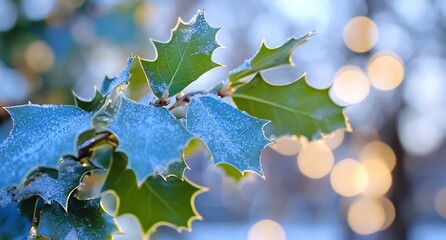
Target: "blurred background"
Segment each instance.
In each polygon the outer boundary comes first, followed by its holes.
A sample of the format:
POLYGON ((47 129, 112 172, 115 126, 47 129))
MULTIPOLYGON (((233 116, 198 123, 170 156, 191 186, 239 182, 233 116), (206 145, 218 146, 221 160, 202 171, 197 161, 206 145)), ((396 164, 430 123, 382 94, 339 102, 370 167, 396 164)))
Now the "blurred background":
MULTIPOLYGON (((446 2, 439 0, 346 0, 340 1, 318 0, 247 0, 243 1, 165 0, 142 1, 108 0, 0 0, 0 107, 30 102, 41 104, 73 104, 72 90, 80 96, 88 98, 94 96, 94 86, 99 86, 105 75, 116 76, 125 65, 131 52, 153 60, 155 52, 149 38, 167 42, 178 16, 188 22, 200 7, 205 10, 207 20, 212 27, 222 27, 217 36, 218 40, 225 47, 214 51, 213 60, 229 67, 211 70, 200 78, 200 83, 211 84, 223 80, 230 69, 239 65, 257 51, 264 39, 269 47, 278 47, 290 37, 316 30, 317 34, 293 54, 295 67, 272 70, 263 75, 272 83, 285 83, 296 79, 306 71, 311 86, 322 89, 334 84, 329 93, 337 103, 344 105, 354 132, 337 131, 318 141, 311 141, 293 136, 282 137, 263 152, 261 163, 264 169, 265 179, 250 173, 240 180, 225 176, 220 168, 212 167, 204 150, 187 160, 192 170, 187 172, 187 178, 211 190, 197 197, 197 210, 205 220, 193 222, 193 232, 178 233, 172 229, 162 226, 152 238, 162 240, 174 239, 197 240, 206 239, 291 240, 300 239, 324 240, 377 239, 446 240, 446 120, 446 63, 446 2)), ((0 140, 6 138, 12 126, 8 114, 0 109, 0 140)), ((122 239, 136 239, 133 235, 122 239)))

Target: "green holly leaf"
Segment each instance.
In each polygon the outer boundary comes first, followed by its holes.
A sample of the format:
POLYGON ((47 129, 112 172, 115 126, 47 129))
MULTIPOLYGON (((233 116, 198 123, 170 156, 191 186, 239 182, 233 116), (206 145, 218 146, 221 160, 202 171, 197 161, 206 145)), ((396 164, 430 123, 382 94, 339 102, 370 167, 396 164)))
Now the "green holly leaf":
POLYGON ((149 234, 155 231, 158 226, 164 225, 176 227, 178 231, 185 229, 190 230, 193 219, 202 219, 195 210, 194 203, 195 197, 204 190, 185 179, 185 180, 172 176, 165 178, 161 176, 149 176, 139 187, 135 174, 131 169, 127 169, 127 159, 124 153, 116 152, 113 155, 111 166, 108 171, 106 181, 103 190, 111 193, 117 198, 116 217, 126 214, 132 214, 138 219, 145 234, 149 234))
POLYGON ((115 88, 123 83, 128 83, 129 80, 131 76, 130 70, 132 66, 133 61, 135 57, 131 55, 128 59, 127 66, 123 69, 118 77, 114 78, 110 78, 106 77, 103 82, 102 85, 100 92, 103 95, 107 95, 111 93, 115 88))
POLYGON ((126 94, 130 99, 137 101, 139 101, 151 93, 146 75, 142 67, 141 62, 141 58, 137 56, 135 56, 135 58, 132 64, 130 71, 131 76, 130 77, 129 81, 128 90, 126 94))
POLYGON ((75 149, 75 140, 78 133, 89 128, 92 114, 74 106, 63 105, 59 106, 53 105, 39 105, 30 104, 20 106, 10 107, 6 108, 13 120, 13 129, 8 137, 0 146, 0 159, 1 163, 0 168, 0 188, 5 186, 19 183, 32 168, 39 165, 52 166, 56 166, 60 157, 67 154, 73 154, 75 149))
POLYGON ((224 172, 226 177, 232 178, 237 182, 239 182, 242 178, 248 174, 248 172, 243 172, 245 173, 240 172, 238 169, 233 166, 229 164, 223 163, 221 163, 216 166, 219 167, 224 172))
POLYGON ((153 61, 141 59, 141 63, 148 79, 152 90, 156 97, 160 98, 172 96, 180 92, 187 86, 207 71, 220 65, 212 61, 211 56, 213 51, 220 46, 216 41, 215 37, 218 29, 210 27, 207 23, 204 16, 204 11, 200 10, 189 23, 184 23, 180 20, 177 26, 172 32, 172 36, 168 43, 164 43, 152 41, 158 53, 158 57, 153 61))
POLYGON ((73 92, 75 102, 76 106, 88 112, 96 111, 97 110, 104 104, 105 98, 100 92, 98 89, 95 89, 95 95, 91 100, 85 99, 82 98, 78 96, 73 92))
POLYGON ((93 167, 84 166, 74 160, 66 159, 59 166, 54 177, 54 174, 44 173, 18 191, 15 197, 17 199, 26 198, 30 196, 38 196, 47 202, 55 201, 61 205, 66 210, 68 207, 68 202, 70 194, 79 186, 83 176, 94 169, 93 167))
POLYGON ((225 103, 217 99, 210 96, 194 97, 188 108, 186 120, 187 128, 194 134, 200 137, 210 150, 216 163, 224 162, 233 165, 242 171, 251 170, 260 173, 261 171, 259 160, 261 152, 270 141, 264 137, 263 127, 269 122, 267 121, 252 117, 225 103))
POLYGON ((310 32, 298 38, 292 38, 285 43, 281 46, 273 49, 267 47, 265 42, 263 42, 258 52, 254 56, 247 60, 240 66, 231 71, 229 77, 230 82, 236 83, 243 78, 252 74, 257 73, 261 71, 280 66, 285 65, 293 65, 291 58, 293 51, 300 45, 306 42, 315 32, 310 32))
POLYGON ((143 105, 124 97, 116 115, 109 123, 107 129, 113 133, 118 138, 119 144, 117 149, 126 153, 130 160, 129 166, 134 169, 139 182, 158 170, 165 167, 171 162, 180 159, 183 149, 193 136, 174 118, 166 108, 143 105))
POLYGON ((12 203, 5 207, 0 209, 0 239, 5 240, 11 240, 28 239, 33 222, 34 212, 36 206, 37 198, 31 198, 22 201, 18 203, 16 202, 12 203))
POLYGON ((118 231, 118 229, 111 216, 110 216, 103 211, 100 205, 100 199, 88 200, 85 201, 76 199, 75 197, 70 197, 68 211, 67 213, 58 203, 46 204, 43 207, 39 225, 37 230, 37 234, 42 235, 48 238, 55 239, 111 239, 112 234, 118 231))
POLYGON ((289 134, 303 135, 310 139, 317 137, 322 133, 329 133, 339 128, 350 128, 343 111, 343 107, 337 105, 331 100, 328 89, 320 90, 313 88, 307 84, 305 75, 290 84, 277 86, 266 82, 259 73, 248 83, 240 87, 231 95, 238 108, 256 117, 271 120, 272 133, 277 136, 289 134))

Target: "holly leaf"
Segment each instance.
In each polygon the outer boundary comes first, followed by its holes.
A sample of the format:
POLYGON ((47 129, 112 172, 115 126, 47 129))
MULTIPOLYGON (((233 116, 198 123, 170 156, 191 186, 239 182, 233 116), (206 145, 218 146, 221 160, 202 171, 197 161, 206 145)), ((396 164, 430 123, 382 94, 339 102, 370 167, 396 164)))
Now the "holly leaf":
POLYGON ((47 202, 55 201, 61 205, 67 211, 69 197, 74 190, 79 186, 83 176, 94 169, 93 167, 84 166, 76 161, 68 159, 61 163, 56 172, 56 177, 52 174, 44 173, 39 177, 29 183, 19 190, 15 197, 17 199, 26 198, 30 196, 38 196, 47 202))
POLYGON ((52 166, 57 166, 58 160, 61 156, 72 153, 75 149, 75 140, 78 133, 89 128, 92 114, 74 106, 64 105, 59 106, 53 105, 39 105, 30 104, 19 106, 5 108, 12 117, 13 125, 13 129, 8 137, 0 146, 0 159, 1 163, 0 168, 0 188, 7 185, 19 183, 27 173, 34 167, 39 165, 52 166))
POLYGON ((254 56, 247 60, 240 66, 231 71, 229 77, 230 82, 235 83, 244 78, 245 77, 263 70, 265 70, 283 65, 293 65, 291 58, 291 55, 295 49, 300 45, 306 42, 315 32, 310 32, 298 38, 292 38, 285 43, 281 46, 276 48, 271 48, 267 47, 265 42, 262 42, 260 49, 254 56))
POLYGON ((233 165, 242 171, 251 170, 260 173, 261 171, 259 160, 261 152, 270 141, 264 137, 263 127, 269 122, 267 121, 252 117, 221 101, 209 96, 194 97, 189 105, 186 117, 186 126, 192 133, 200 137, 210 150, 214 159, 214 163, 224 162, 233 165))
POLYGON ((239 182, 242 178, 248 174, 247 172, 241 173, 238 169, 233 166, 229 164, 223 163, 221 163, 217 165, 224 173, 226 177, 232 178, 236 181, 234 182, 239 182))
POLYGON ((130 70, 132 66, 133 61, 135 57, 133 55, 128 58, 127 62, 127 66, 123 69, 118 77, 114 78, 110 78, 106 77, 103 82, 102 85, 100 92, 103 95, 107 95, 111 93, 115 88, 123 83, 128 83, 129 80, 131 76, 130 70))
POLYGON ((210 27, 206 21, 204 15, 204 11, 200 10, 189 23, 185 23, 180 20, 175 29, 172 30, 172 37, 168 42, 164 43, 152 41, 158 53, 158 57, 153 61, 141 59, 141 64, 149 81, 151 89, 156 97, 160 98, 172 96, 180 92, 187 86, 207 71, 220 65, 212 61, 211 57, 212 53, 219 45, 216 41, 215 37, 218 29, 210 27))
POLYGON ((256 117, 271 120, 272 132, 277 136, 287 134, 303 135, 310 139, 316 137, 322 133, 329 133, 339 128, 350 128, 347 120, 343 113, 343 108, 337 105, 331 100, 328 89, 320 90, 313 88, 307 84, 305 74, 299 79, 289 84, 277 86, 266 82, 259 73, 248 83, 240 87, 231 95, 238 108, 256 117))
POLYGON ((116 115, 110 122, 107 129, 117 136, 119 143, 117 150, 125 152, 128 156, 130 161, 129 166, 134 169, 139 182, 149 175, 162 168, 166 167, 170 162, 181 159, 182 150, 193 136, 174 118, 166 108, 143 105, 124 97, 116 115))
POLYGON ((188 181, 172 176, 165 178, 161 176, 150 176, 138 187, 136 175, 131 169, 127 169, 127 159, 124 153, 118 152, 114 152, 111 165, 108 171, 106 180, 103 191, 111 192, 118 199, 118 203, 116 211, 116 217, 125 214, 132 214, 138 219, 145 234, 149 234, 155 231, 158 226, 165 225, 175 227, 179 231, 186 229, 190 231, 193 219, 201 219, 195 209, 194 202, 197 195, 204 191, 204 190, 188 181))
POLYGON ((178 178, 183 179, 183 175, 185 170, 189 168, 188 167, 184 161, 185 160, 178 160, 180 161, 175 161, 169 164, 166 169, 163 170, 157 173, 156 175, 160 175, 164 177, 174 176, 178 178))
POLYGON ((10 240, 28 239, 32 225, 33 221, 34 214, 37 198, 31 198, 22 201, 18 203, 16 202, 12 203, 5 207, 0 209, 0 239, 5 240, 10 240))
POLYGON ((128 90, 126 95, 131 99, 137 101, 139 101, 143 99, 151 93, 146 75, 141 65, 141 59, 139 56, 135 56, 135 58, 130 69, 130 73, 131 75, 129 79, 129 81, 128 90))
POLYGON ((100 92, 98 89, 95 89, 95 95, 92 99, 88 100, 89 99, 84 99, 78 96, 73 92, 75 102, 76 106, 88 112, 96 111, 97 110, 104 104, 105 98, 100 92))
POLYGON ((42 235, 48 238, 55 239, 111 239, 112 234, 118 231, 118 229, 111 216, 110 216, 103 211, 100 205, 100 199, 88 200, 84 201, 71 197, 69 201, 69 205, 68 212, 65 211, 63 207, 56 203, 50 204, 45 204, 43 207, 39 225, 37 230, 37 234, 42 235))

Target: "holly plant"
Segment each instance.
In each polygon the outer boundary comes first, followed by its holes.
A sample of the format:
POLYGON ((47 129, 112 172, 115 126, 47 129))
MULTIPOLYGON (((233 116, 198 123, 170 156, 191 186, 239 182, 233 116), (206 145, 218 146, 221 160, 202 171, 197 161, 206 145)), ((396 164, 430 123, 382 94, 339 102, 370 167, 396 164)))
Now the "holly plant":
POLYGON ((328 89, 320 90, 308 85, 305 75, 286 85, 273 85, 264 79, 262 72, 276 67, 293 65, 290 57, 296 47, 306 42, 314 33, 308 33, 298 38, 292 38, 278 48, 268 48, 264 42, 257 53, 231 72, 217 85, 204 91, 184 92, 185 88, 211 69, 222 66, 212 60, 212 53, 220 46, 216 40, 218 29, 209 26, 201 9, 188 23, 179 21, 168 42, 153 42, 157 52, 157 59, 149 60, 131 54, 127 65, 117 77, 105 79, 93 99, 86 100, 74 95, 76 105, 41 105, 29 104, 5 108, 12 118, 13 128, 9 136, 0 146, 0 233, 1 239, 24 239, 28 237, 42 239, 110 239, 115 234, 123 234, 115 218, 129 213, 136 218, 144 236, 150 236, 158 226, 165 225, 181 230, 191 230, 192 220, 201 218, 195 207, 195 197, 206 190, 183 176, 184 170, 188 167, 184 159, 184 151, 193 139, 200 139, 211 153, 213 164, 229 167, 241 173, 251 171, 263 176, 259 160, 262 150, 278 136, 288 134, 314 139, 340 128, 350 128, 342 109, 330 99, 328 89), (149 91, 141 94, 144 85, 149 91))

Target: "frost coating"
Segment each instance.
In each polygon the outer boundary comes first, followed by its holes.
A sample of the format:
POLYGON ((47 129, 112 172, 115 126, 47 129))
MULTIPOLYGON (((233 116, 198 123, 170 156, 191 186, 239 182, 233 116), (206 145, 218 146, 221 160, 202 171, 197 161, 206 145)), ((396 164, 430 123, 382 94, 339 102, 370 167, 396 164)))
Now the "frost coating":
POLYGON ((129 79, 131 75, 130 73, 130 69, 132 65, 133 61, 135 57, 133 56, 132 56, 128 58, 128 62, 127 65, 122 71, 119 76, 115 78, 111 78, 111 79, 106 77, 103 82, 100 93, 104 95, 106 95, 110 93, 118 86, 123 83, 128 82, 129 79))
POLYGON ((55 203, 51 204, 45 204, 43 208, 37 233, 46 237, 53 239, 64 239, 68 240, 75 239, 93 239, 97 240, 106 239, 110 239, 112 234, 118 230, 114 222, 112 217, 103 212, 100 203, 100 199, 82 201, 75 198, 70 198, 68 213, 62 207, 55 203))
POLYGON ((0 146, 0 173, 2 177, 0 179, 0 189, 5 186, 19 183, 24 178, 26 173, 36 166, 57 166, 58 160, 63 155, 73 153, 75 146, 75 140, 78 133, 88 129, 90 125, 90 121, 92 114, 73 106, 63 105, 59 106, 53 105, 39 105, 29 104, 24 106, 11 107, 7 109, 11 116, 13 121, 13 129, 8 137, 0 146))
POLYGON ((78 187, 81 179, 83 175, 89 171, 94 169, 90 167, 85 167, 78 163, 72 160, 68 160, 63 162, 59 168, 59 172, 57 178, 54 178, 48 174, 45 173, 41 176, 27 185, 22 189, 19 192, 15 197, 15 198, 19 199, 35 195, 42 197, 45 202, 55 201, 61 205, 65 209, 67 209, 68 198, 72 191, 78 187))
POLYGON ((154 41, 153 43, 157 51, 158 55, 155 60, 149 60, 141 59, 141 65, 149 81, 152 91, 157 98, 170 97, 180 92, 187 86, 206 72, 220 65, 213 62, 211 58, 212 53, 219 45, 215 38, 218 29, 210 27, 206 21, 204 16, 204 12, 200 10, 189 23, 179 22, 177 26, 172 32, 172 37, 168 42, 164 43, 154 41))
POLYGON ((244 70, 252 68, 251 67, 251 62, 254 57, 254 56, 250 58, 245 60, 241 66, 237 67, 229 72, 229 76, 230 75, 240 72, 244 70))
POLYGON ((185 146, 193 136, 173 117, 167 109, 151 106, 143 105, 126 98, 122 98, 122 102, 119 110, 116 116, 109 124, 108 129, 117 136, 119 143, 118 149, 126 153, 129 159, 129 166, 134 169, 139 183, 140 182, 155 171, 160 166, 166 166, 172 161, 180 159, 182 151, 185 146))
POLYGON ((265 137, 263 131, 263 127, 268 121, 263 120, 252 117, 213 97, 207 96, 193 98, 189 106, 186 118, 187 120, 187 128, 193 133, 200 137, 208 146, 214 158, 215 163, 225 162, 233 165, 242 171, 247 170, 251 170, 260 173, 261 171, 259 160, 261 152, 269 142, 265 137))

